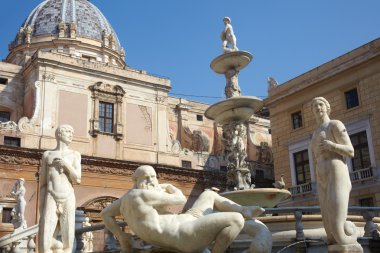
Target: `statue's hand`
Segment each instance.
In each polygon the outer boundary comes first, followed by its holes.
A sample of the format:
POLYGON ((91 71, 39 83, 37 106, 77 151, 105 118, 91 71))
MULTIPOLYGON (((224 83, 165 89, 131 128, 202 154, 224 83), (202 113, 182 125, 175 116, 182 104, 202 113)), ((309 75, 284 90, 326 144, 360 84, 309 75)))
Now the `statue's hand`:
POLYGON ((332 141, 328 140, 322 140, 320 144, 320 146, 321 150, 326 151, 332 151, 335 145, 332 141))
POLYGON ((241 212, 241 213, 245 219, 249 220, 259 216, 260 215, 265 211, 265 209, 258 206, 244 206, 241 212))
POLYGON ((170 194, 174 193, 176 190, 176 189, 173 185, 169 184, 160 184, 161 188, 166 192, 170 194))
POLYGON ((63 173, 64 170, 67 166, 67 164, 63 159, 59 158, 54 158, 53 162, 53 166, 58 169, 59 169, 59 172, 62 173, 63 173))

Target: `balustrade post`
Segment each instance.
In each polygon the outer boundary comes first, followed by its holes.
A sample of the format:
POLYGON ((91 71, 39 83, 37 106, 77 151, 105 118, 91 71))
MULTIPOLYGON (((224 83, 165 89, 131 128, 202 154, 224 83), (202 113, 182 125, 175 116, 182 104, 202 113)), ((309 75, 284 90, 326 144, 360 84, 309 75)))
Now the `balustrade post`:
POLYGON ((304 227, 302 221, 302 211, 298 210, 296 210, 294 214, 296 222, 295 223, 296 235, 296 239, 297 241, 304 240, 305 238, 303 228, 304 230, 304 227))
POLYGON ((34 240, 35 235, 30 235, 32 236, 28 236, 27 251, 27 253, 34 253, 35 251, 36 246, 34 240))
MULTIPOLYGON (((83 223, 85 220, 85 215, 83 210, 76 210, 75 217, 75 228, 78 229, 83 227, 83 223)), ((76 242, 75 248, 77 253, 83 252, 84 244, 82 234, 77 234, 76 232, 75 236, 76 242)))
POLYGON ((12 253, 22 253, 22 249, 21 251, 20 246, 21 241, 16 241, 12 243, 11 252, 12 253))
POLYGON ((375 217, 375 213, 372 211, 367 211, 363 213, 363 217, 366 222, 364 229, 365 233, 364 234, 365 237, 372 237, 373 239, 377 239, 379 237, 379 233, 377 229, 377 225, 373 222, 373 218, 375 217), (376 236, 377 238, 375 238, 376 236))
POLYGON ((104 247, 104 251, 109 251, 116 250, 117 248, 117 242, 113 234, 106 228, 104 230, 105 238, 104 247))

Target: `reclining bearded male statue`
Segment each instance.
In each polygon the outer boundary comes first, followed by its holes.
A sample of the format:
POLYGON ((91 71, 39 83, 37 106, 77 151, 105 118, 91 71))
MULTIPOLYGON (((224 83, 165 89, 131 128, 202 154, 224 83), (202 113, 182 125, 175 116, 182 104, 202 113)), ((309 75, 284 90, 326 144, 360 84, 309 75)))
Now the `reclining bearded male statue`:
POLYGON ((244 227, 245 223, 245 219, 251 219, 261 214, 265 210, 256 206, 243 207, 221 196, 215 192, 210 190, 204 191, 195 202, 193 206, 187 212, 180 214, 163 214, 159 211, 164 207, 170 205, 180 205, 186 203, 186 198, 180 190, 171 184, 159 184, 153 167, 145 165, 137 168, 132 177, 135 183, 134 188, 130 190, 122 197, 104 209, 101 213, 101 215, 106 226, 116 237, 119 241, 123 252, 130 252, 131 246, 131 240, 129 236, 121 230, 116 222, 115 217, 121 215, 123 216, 128 225, 140 238, 149 243, 167 249, 183 252, 209 252, 207 248, 214 242, 212 249, 212 253, 220 253, 224 252, 244 227), (213 212, 215 210, 219 212, 213 212))

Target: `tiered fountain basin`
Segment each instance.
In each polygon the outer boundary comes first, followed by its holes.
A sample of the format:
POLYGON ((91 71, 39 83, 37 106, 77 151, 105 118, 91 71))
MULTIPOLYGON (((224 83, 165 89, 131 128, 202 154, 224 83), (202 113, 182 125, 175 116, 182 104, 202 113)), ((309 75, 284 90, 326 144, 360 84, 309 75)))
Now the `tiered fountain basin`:
POLYGON ((234 69, 239 71, 245 67, 249 64, 253 57, 249 52, 243 51, 234 51, 236 52, 231 52, 225 53, 219 56, 212 61, 210 67, 217 73, 222 74, 226 73, 229 69, 234 69))
POLYGON ((254 96, 237 96, 239 97, 234 97, 221 101, 210 106, 205 112, 205 116, 210 119, 220 124, 227 124, 234 121, 241 121, 248 120, 254 113, 262 108, 263 104, 262 100, 254 96))
POLYGON ((224 192, 219 195, 221 195, 241 205, 246 206, 259 206, 265 208, 270 208, 274 207, 279 203, 290 198, 292 194, 288 190, 273 188, 259 188, 257 189, 249 189, 236 191, 224 192))

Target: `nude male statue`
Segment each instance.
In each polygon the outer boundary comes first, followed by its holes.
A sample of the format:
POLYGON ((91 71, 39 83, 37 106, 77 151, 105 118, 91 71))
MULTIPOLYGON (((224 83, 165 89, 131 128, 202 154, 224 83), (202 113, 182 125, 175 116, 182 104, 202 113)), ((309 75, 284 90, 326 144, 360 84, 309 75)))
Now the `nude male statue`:
POLYGON ((73 186, 73 182, 79 184, 81 181, 81 156, 79 152, 69 149, 69 145, 73 137, 73 128, 68 125, 62 125, 57 128, 56 133, 57 147, 53 150, 44 152, 41 163, 40 172, 40 203, 39 210, 40 214, 39 227, 39 239, 38 248, 40 253, 50 253, 58 250, 67 253, 72 253, 75 233, 75 210, 76 206, 73 186), (56 239, 58 232, 60 232, 62 239, 62 243, 56 239))
POLYGON ((221 37, 223 44, 223 52, 225 53, 234 51, 238 51, 238 49, 236 45, 236 37, 233 31, 233 29, 231 23, 231 19, 228 17, 224 17, 223 20, 225 27, 222 33, 221 32, 221 37), (230 45, 230 47, 227 46, 230 45))
POLYGON ((186 203, 186 198, 180 190, 171 184, 159 184, 153 167, 145 165, 138 167, 132 177, 135 183, 134 188, 130 190, 122 197, 104 209, 101 213, 102 218, 106 226, 116 237, 119 241, 123 252, 130 252, 131 242, 127 234, 121 231, 115 220, 115 216, 122 215, 130 228, 142 239, 147 242, 164 248, 187 253, 200 252, 209 252, 206 248, 214 242, 212 249, 213 253, 223 253, 240 232, 244 226, 245 218, 249 219, 260 214, 265 210, 257 206, 245 207, 239 205, 221 196, 215 192, 210 190, 204 191, 195 202, 192 208, 185 213, 179 214, 163 214, 161 211, 163 207, 170 205, 180 205, 186 203), (213 213, 214 208, 219 212, 213 213))

